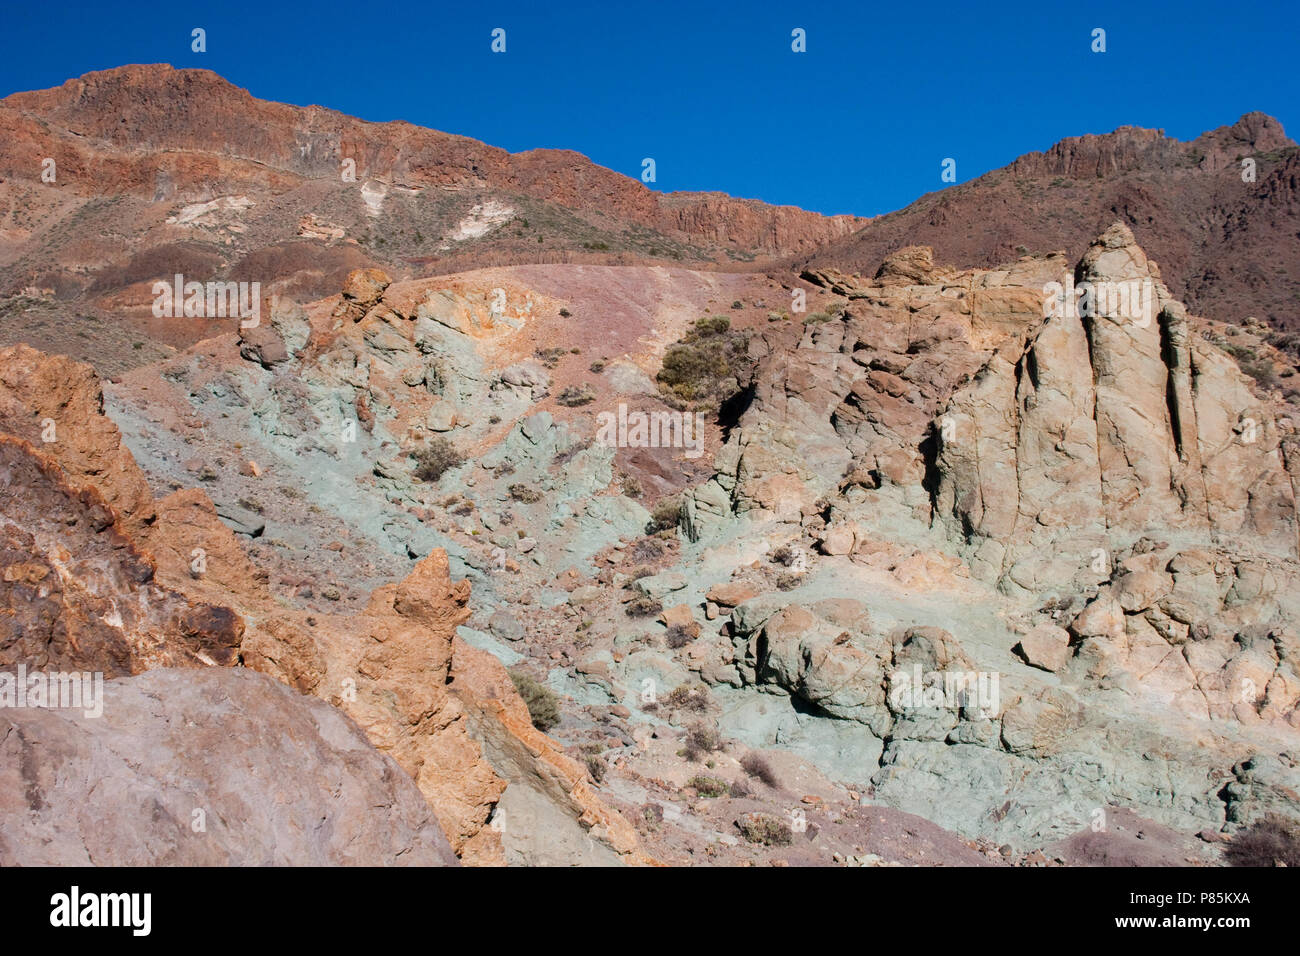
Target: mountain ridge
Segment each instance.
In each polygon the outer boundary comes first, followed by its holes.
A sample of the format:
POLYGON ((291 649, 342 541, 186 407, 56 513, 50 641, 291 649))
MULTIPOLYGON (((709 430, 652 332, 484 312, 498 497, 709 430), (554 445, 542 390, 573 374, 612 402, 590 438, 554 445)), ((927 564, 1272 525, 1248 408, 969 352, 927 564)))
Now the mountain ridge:
POLYGON ((1127 125, 1109 133, 1071 137, 968 181, 924 195, 902 209, 880 217, 807 256, 796 256, 788 263, 799 270, 827 268, 870 275, 894 251, 913 244, 933 247, 937 259, 962 267, 990 268, 1024 253, 1061 251, 1075 261, 1087 246, 1084 237, 1098 234, 1117 218, 1128 225, 1164 271, 1166 281, 1195 311, 1238 322, 1253 314, 1291 332, 1300 327, 1300 150, 1273 117, 1255 111, 1185 143, 1162 132, 1127 125), (1254 159, 1254 181, 1245 181, 1244 159, 1254 159))

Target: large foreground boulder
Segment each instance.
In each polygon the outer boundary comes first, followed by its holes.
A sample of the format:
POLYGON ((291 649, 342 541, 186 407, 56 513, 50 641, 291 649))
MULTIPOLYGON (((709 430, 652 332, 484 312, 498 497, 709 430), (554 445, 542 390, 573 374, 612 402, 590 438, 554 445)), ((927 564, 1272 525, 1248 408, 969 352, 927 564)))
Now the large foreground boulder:
POLYGON ((244 669, 158 669, 104 683, 102 716, 88 716, 84 709, 7 708, 0 715, 0 865, 457 865, 456 857, 418 787, 390 756, 380 753, 349 718, 321 700, 303 696, 267 676, 244 669))

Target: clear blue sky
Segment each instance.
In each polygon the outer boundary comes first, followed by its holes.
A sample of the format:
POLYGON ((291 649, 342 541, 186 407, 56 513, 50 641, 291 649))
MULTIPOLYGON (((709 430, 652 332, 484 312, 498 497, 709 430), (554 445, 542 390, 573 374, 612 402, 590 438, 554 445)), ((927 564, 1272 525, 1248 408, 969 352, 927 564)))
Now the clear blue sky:
POLYGON ((323 0, 290 8, 268 3, 9 3, 0 30, 0 94, 53 86, 85 72, 139 61, 212 69, 259 97, 302 105, 319 104, 371 120, 405 119, 516 151, 536 147, 572 148, 615 170, 639 177, 643 156, 657 160, 658 188, 722 191, 827 212, 882 214, 940 187, 940 161, 953 156, 961 182, 1069 136, 1128 124, 1160 128, 1183 140, 1259 109, 1278 117, 1294 139, 1300 131, 1300 9, 1293 3, 1220 2, 1055 4, 1048 2, 773 3, 588 2, 394 3, 323 0), (490 31, 497 26, 508 31, 505 55, 490 52, 490 31), (207 53, 190 52, 190 30, 207 30, 207 53), (1107 53, 1091 53, 1091 30, 1106 29, 1107 53), (791 52, 791 29, 807 33, 807 53, 791 52))

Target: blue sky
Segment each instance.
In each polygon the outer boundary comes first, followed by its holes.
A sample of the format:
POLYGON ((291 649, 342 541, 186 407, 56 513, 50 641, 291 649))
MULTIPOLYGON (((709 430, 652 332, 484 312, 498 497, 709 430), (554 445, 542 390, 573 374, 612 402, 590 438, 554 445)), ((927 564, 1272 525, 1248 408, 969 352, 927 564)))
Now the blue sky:
POLYGON ((1183 140, 1259 109, 1278 117, 1294 139, 1300 129, 1299 17, 1293 4, 1237 2, 1127 3, 987 3, 753 2, 744 4, 497 2, 479 4, 319 2, 292 7, 238 2, 109 4, 8 4, 0 37, 0 93, 48 87, 91 70, 140 61, 209 68, 263 98, 303 105, 316 103, 371 120, 399 119, 473 137, 513 151, 537 147, 570 147, 617 171, 639 177, 644 156, 656 159, 658 189, 715 190, 832 213, 879 214, 899 207, 939 187, 941 161, 955 157, 960 182, 1070 135, 1106 132, 1124 124, 1161 128, 1183 140), (190 51, 191 28, 207 30, 207 53, 190 51), (506 29, 506 54, 492 54, 490 32, 506 29), (807 53, 791 52, 791 30, 806 30, 807 53), (1091 31, 1106 29, 1106 53, 1091 52, 1091 31))

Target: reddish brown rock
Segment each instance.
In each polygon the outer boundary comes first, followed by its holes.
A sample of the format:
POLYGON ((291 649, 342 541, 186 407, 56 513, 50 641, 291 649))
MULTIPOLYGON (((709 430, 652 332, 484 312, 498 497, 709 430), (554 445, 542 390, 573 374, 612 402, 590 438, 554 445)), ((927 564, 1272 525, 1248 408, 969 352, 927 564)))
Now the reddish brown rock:
POLYGON ((736 581, 730 581, 714 585, 707 594, 707 599, 722 607, 734 607, 758 595, 762 592, 753 585, 736 581))

